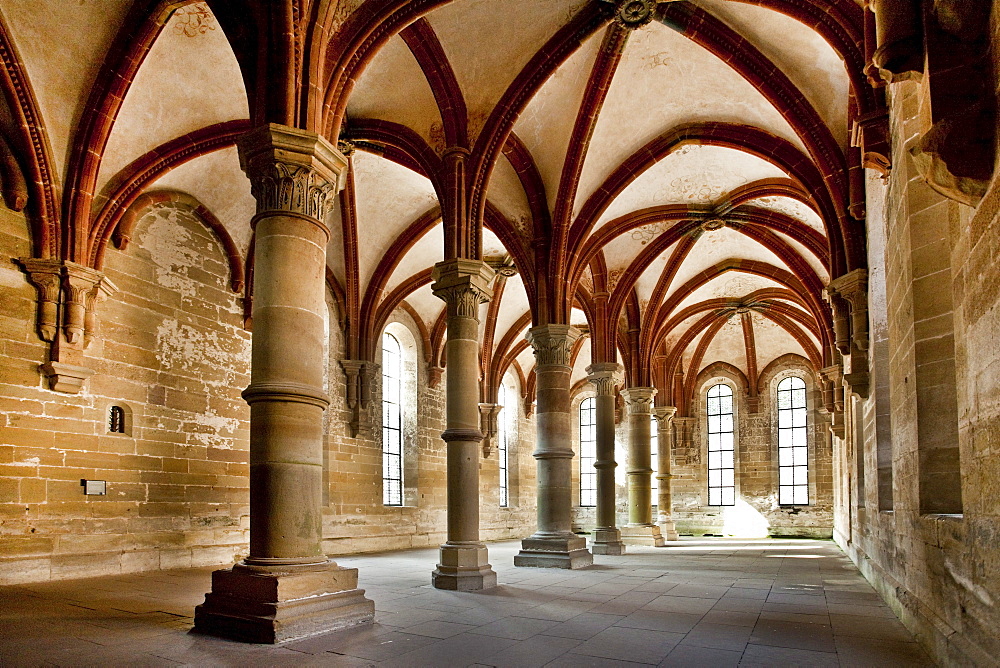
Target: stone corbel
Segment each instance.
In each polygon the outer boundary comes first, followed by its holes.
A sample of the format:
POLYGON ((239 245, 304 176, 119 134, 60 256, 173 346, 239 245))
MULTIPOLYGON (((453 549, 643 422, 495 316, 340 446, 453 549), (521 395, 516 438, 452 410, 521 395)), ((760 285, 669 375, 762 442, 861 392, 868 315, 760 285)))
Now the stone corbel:
POLYGON ((107 277, 103 277, 85 297, 86 305, 86 309, 84 325, 84 349, 88 348, 93 340, 97 336, 98 322, 97 312, 99 304, 103 301, 115 296, 119 290, 107 277))
POLYGON ((675 453, 675 458, 684 457, 683 463, 690 465, 696 464, 700 462, 699 449, 692 446, 693 442, 694 428, 698 418, 690 417, 674 417, 673 422, 676 448, 675 453))
POLYGON ((880 111, 856 118, 852 127, 852 146, 860 148, 862 156, 862 163, 863 167, 876 170, 883 177, 888 177, 891 167, 891 140, 888 111, 880 111))
MULTIPOLYGON (((828 289, 832 292, 845 300, 850 306, 851 343, 860 350, 867 351, 869 346, 868 325, 868 274, 866 270, 858 268, 832 281, 828 289)), ((846 354, 844 350, 841 350, 842 354, 846 354)))
POLYGON ((371 386, 369 375, 369 368, 372 364, 363 360, 341 360, 340 364, 346 375, 346 401, 350 414, 349 424, 352 438, 356 438, 360 432, 362 415, 367 409, 370 400, 371 386))
POLYGON ((62 326, 64 337, 69 344, 83 346, 86 327, 88 295, 97 289, 103 278, 103 274, 87 267, 70 262, 65 262, 63 269, 63 292, 64 296, 63 311, 64 316, 62 326))
POLYGON ((824 291, 824 296, 832 309, 834 336, 834 344, 837 350, 843 355, 848 355, 850 351, 851 338, 850 331, 850 304, 839 295, 835 287, 831 284, 824 291))
POLYGON ((748 393, 746 397, 746 402, 748 413, 755 414, 760 413, 760 408, 761 398, 759 394, 757 395, 750 394, 748 393))
POLYGON ((843 389, 843 368, 839 365, 833 365, 820 370, 824 383, 823 391, 825 404, 831 419, 830 426, 832 434, 840 438, 844 438, 845 421, 844 416, 845 403, 843 389))
POLYGON ((492 450, 492 442, 498 432, 498 417, 501 410, 502 406, 498 404, 488 403, 479 403, 480 419, 480 430, 484 436, 482 443, 483 458, 489 458, 492 450))
POLYGON ((61 261, 56 260, 33 258, 20 258, 19 262, 38 292, 38 304, 37 327, 40 338, 47 342, 54 342, 58 329, 58 314, 62 281, 61 272, 61 261))
POLYGON ((919 80, 922 75, 924 66, 923 49, 923 37, 920 0, 870 0, 870 7, 875 17, 876 48, 872 57, 872 62, 883 80, 890 83, 914 79, 919 80))
POLYGON ((432 364, 427 366, 428 384, 429 388, 436 388, 439 384, 443 377, 444 369, 443 367, 432 364))

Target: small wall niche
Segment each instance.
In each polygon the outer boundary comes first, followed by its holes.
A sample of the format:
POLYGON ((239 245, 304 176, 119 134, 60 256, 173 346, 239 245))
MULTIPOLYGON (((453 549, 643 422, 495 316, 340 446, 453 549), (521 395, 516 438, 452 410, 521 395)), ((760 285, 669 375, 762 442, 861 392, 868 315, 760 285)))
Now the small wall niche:
POLYGON ((109 405, 105 415, 105 427, 108 434, 127 436, 132 436, 132 410, 128 405, 122 402, 118 402, 109 405))

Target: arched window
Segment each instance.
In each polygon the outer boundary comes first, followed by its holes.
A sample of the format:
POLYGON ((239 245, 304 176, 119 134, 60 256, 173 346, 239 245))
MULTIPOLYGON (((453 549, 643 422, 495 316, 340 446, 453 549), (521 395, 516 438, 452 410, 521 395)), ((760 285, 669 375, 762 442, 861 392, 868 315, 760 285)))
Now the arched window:
POLYGON ((650 449, 651 456, 650 461, 650 466, 653 472, 651 476, 651 503, 654 507, 658 505, 658 481, 657 477, 658 467, 658 421, 654 414, 651 418, 650 430, 651 428, 650 449))
POLYGON ((709 389, 707 397, 709 505, 724 506, 735 505, 733 393, 727 385, 718 384, 709 389))
POLYGON ((109 414, 109 433, 116 433, 125 434, 126 432, 125 418, 126 418, 124 409, 120 406, 114 405, 110 407, 109 414))
POLYGON ((777 390, 778 439, 779 476, 779 505, 805 505, 809 504, 808 481, 808 464, 806 387, 802 378, 790 377, 779 382, 777 390))
POLYGON ((596 459, 596 411, 594 398, 590 397, 581 402, 579 415, 580 421, 580 506, 587 507, 596 507, 596 471, 594 467, 596 459))
POLYGON ((505 385, 501 383, 498 390, 497 402, 500 407, 497 417, 497 451, 499 471, 499 507, 509 507, 509 485, 508 458, 509 430, 508 426, 509 412, 507 408, 507 391, 505 385))
POLYGON ((383 392, 382 396, 383 474, 383 504, 391 506, 399 506, 403 505, 402 482, 403 473, 401 392, 402 388, 402 350, 399 342, 393 335, 386 332, 382 338, 382 366, 383 392))

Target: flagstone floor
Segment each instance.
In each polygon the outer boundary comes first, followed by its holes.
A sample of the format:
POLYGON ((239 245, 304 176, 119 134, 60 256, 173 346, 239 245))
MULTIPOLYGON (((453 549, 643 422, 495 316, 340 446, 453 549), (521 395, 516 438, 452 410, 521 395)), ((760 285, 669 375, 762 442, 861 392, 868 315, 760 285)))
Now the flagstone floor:
POLYGON ((204 600, 212 567, 0 587, 0 666, 122 666, 514 666, 811 666, 931 666, 935 665, 834 543, 817 539, 686 539, 665 548, 630 548, 627 556, 597 556, 593 567, 576 571, 512 567, 518 541, 490 543, 490 558, 501 584, 495 589, 474 593, 441 592, 428 586, 438 551, 425 549, 337 558, 339 564, 360 568, 360 584, 377 606, 375 625, 269 646, 251 645, 190 633, 194 606, 204 600))

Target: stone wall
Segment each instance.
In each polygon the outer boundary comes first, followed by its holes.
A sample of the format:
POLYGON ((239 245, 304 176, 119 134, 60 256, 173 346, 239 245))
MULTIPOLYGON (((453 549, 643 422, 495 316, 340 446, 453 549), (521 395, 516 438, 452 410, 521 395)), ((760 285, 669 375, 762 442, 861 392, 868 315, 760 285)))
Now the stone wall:
POLYGON ((836 539, 909 628, 942 665, 995 665, 1000 649, 1000 502, 1000 266, 1000 184, 996 178, 977 209, 941 197, 920 179, 906 150, 929 126, 925 89, 913 81, 889 86, 894 143, 893 166, 887 189, 869 179, 869 238, 880 225, 886 229, 884 251, 871 262, 885 262, 888 346, 870 350, 872 368, 887 364, 887 382, 872 382, 872 396, 858 406, 865 426, 856 437, 849 429, 846 442, 837 444, 838 467, 848 478, 839 494, 844 509, 836 517, 836 539), (880 199, 884 199, 885 220, 871 214, 882 209, 880 199), (891 468, 883 466, 886 452, 891 454, 891 468), (951 501, 947 508, 934 507, 943 499, 951 501), (959 470, 961 477, 948 475, 949 467, 959 470))
POLYGON ((97 371, 77 396, 50 391, 39 376, 38 365, 46 361, 47 347, 35 333, 36 293, 11 259, 30 254, 24 218, 0 207, 0 255, 2 259, 3 304, 0 363, 0 582, 21 582, 228 562, 244 551, 248 538, 248 408, 238 394, 248 381, 249 334, 242 329, 241 300, 228 289, 229 271, 221 246, 188 208, 154 208, 140 220, 128 251, 109 250, 104 271, 121 292, 101 305, 99 332, 86 352, 88 365, 97 371), (127 409, 129 434, 109 434, 108 412, 114 403, 127 409), (106 496, 84 496, 81 478, 107 481, 106 496))

